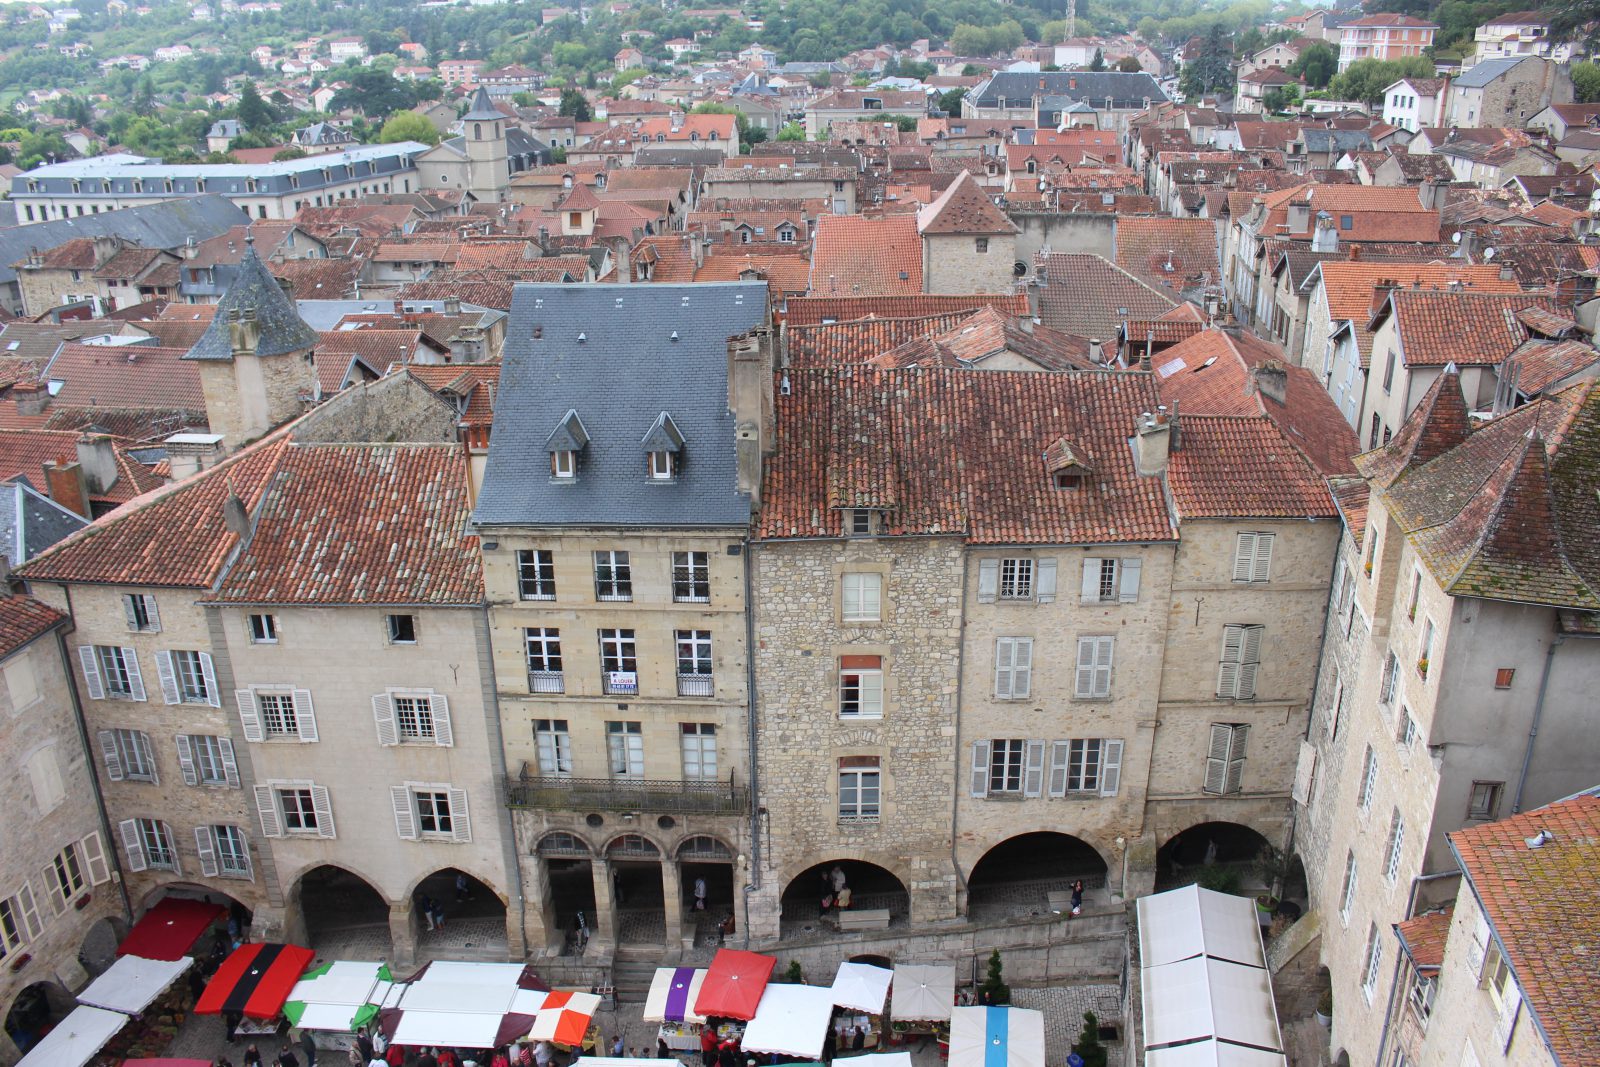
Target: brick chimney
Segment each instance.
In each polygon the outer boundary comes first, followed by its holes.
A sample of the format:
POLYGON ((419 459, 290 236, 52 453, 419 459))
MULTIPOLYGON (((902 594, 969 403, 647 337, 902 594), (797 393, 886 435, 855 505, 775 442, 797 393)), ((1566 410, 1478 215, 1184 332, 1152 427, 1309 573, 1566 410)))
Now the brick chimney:
POLYGON ((50 398, 48 390, 45 386, 33 383, 19 382, 12 387, 11 391, 18 415, 41 415, 48 406, 50 398))
POLYGON ((80 464, 74 462, 61 465, 48 460, 43 463, 47 494, 55 503, 86 518, 92 517, 87 488, 84 483, 83 474, 80 464))

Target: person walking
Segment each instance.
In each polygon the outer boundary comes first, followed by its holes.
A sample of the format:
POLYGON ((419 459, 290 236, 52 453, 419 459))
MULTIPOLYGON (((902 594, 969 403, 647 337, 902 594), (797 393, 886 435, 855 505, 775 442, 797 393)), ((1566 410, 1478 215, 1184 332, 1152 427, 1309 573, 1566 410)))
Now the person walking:
POLYGON ((246 1048, 243 1054, 242 1061, 243 1067, 262 1067, 263 1061, 260 1051, 255 1043, 250 1043, 246 1048))
POLYGON ((694 905, 694 910, 704 912, 706 909, 707 885, 703 877, 697 877, 693 883, 694 905))
POLYGON ((716 1067, 718 1050, 718 1040, 714 1021, 708 1019, 702 1028, 701 1039, 701 1046, 703 1067, 716 1067))
POLYGON ((456 899, 458 903, 466 900, 470 898, 467 877, 464 873, 458 872, 455 879, 456 899))
POLYGON ((1074 881, 1071 887, 1071 908, 1070 915, 1075 916, 1080 914, 1082 909, 1084 890, 1084 885, 1083 880, 1079 879, 1074 881))

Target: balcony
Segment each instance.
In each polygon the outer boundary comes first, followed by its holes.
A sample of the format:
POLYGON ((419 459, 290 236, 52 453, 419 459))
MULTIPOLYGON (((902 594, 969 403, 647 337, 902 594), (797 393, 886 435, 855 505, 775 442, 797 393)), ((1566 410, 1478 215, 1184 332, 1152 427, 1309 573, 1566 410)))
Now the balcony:
POLYGON ((526 763, 520 775, 506 779, 507 806, 514 809, 720 814, 740 814, 748 809, 748 790, 728 780, 661 780, 610 778, 585 778, 531 775, 526 763))
POLYGON ((708 673, 704 674, 686 674, 680 673, 677 677, 677 691, 679 696, 688 697, 714 697, 714 676, 708 673))
POLYGON ((564 673, 559 671, 528 670, 528 684, 530 693, 552 693, 559 694, 564 692, 564 673))
POLYGON ((602 681, 604 693, 608 695, 616 695, 637 696, 639 691, 637 671, 615 671, 607 669, 602 671, 602 681))

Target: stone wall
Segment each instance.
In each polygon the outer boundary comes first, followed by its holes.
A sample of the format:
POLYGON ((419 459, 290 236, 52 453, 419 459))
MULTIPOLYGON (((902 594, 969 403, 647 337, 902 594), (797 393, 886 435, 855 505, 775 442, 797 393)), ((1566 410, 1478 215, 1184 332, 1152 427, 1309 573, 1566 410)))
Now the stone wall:
POLYGON ((923 236, 923 291, 930 294, 1010 293, 1017 279, 1013 272, 1016 238, 1001 234, 983 236, 961 235, 923 236))
POLYGON ((1014 258, 1026 264, 1029 278, 1033 274, 1035 254, 1046 248, 1055 253, 1092 253, 1114 260, 1114 244, 1115 214, 1035 213, 1011 211, 1007 213, 1021 230, 1016 239, 1014 258))
POLYGON ((458 417, 453 406, 409 374, 396 374, 371 382, 363 382, 337 394, 319 407, 295 428, 295 441, 302 443, 370 443, 402 440, 412 443, 455 441, 458 417))

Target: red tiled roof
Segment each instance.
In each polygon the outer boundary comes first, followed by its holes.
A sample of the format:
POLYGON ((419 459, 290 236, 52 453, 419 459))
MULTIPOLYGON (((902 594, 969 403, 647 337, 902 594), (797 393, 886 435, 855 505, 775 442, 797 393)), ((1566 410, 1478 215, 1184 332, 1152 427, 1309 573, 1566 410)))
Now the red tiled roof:
POLYGON ((1210 219, 1192 218, 1119 218, 1113 230, 1117 265, 1144 280, 1174 291, 1220 282, 1217 223, 1210 219))
POLYGON ((1441 909, 1428 912, 1397 924, 1396 929, 1406 952, 1413 964, 1419 971, 1436 973, 1442 964, 1453 912, 1453 903, 1441 909))
POLYGON ((1003 353, 1015 354, 1043 370, 1100 369, 1089 359, 1089 341, 1052 330, 1041 325, 1024 327, 1016 318, 988 307, 969 313, 960 323, 941 334, 914 339, 869 359, 873 366, 902 367, 918 365, 968 366, 1003 353))
POLYGON ((958 326, 970 316, 971 312, 954 312, 945 314, 902 319, 861 319, 823 324, 787 325, 784 330, 785 350, 789 367, 812 368, 864 362, 908 342, 941 334, 958 326))
POLYGON ((492 421, 494 398, 497 390, 500 367, 499 361, 459 365, 411 365, 405 370, 435 392, 449 392, 469 397, 462 421, 475 427, 489 427, 492 421))
POLYGON ((814 296, 792 299, 788 302, 785 318, 791 326, 818 324, 828 320, 842 322, 866 318, 911 318, 976 310, 982 307, 994 307, 1018 317, 1030 314, 1026 294, 916 295, 850 297, 814 296))
POLYGON ((1369 485, 1362 477, 1329 479, 1329 487, 1339 513, 1348 527, 1357 546, 1361 545, 1364 537, 1370 494, 1369 485))
POLYGON ((205 410, 205 401, 195 363, 183 359, 187 349, 140 345, 109 346, 67 343, 46 370, 49 378, 65 383, 52 401, 60 406, 205 410))
POLYGON ((35 599, 20 595, 0 596, 0 659, 9 656, 51 629, 67 622, 67 617, 35 599))
POLYGON ((361 261, 353 259, 321 258, 306 258, 267 263, 268 269, 275 278, 288 282, 292 299, 345 299, 354 291, 355 281, 362 269, 361 261))
POLYGON ((1553 311, 1554 303, 1548 296, 1529 294, 1503 294, 1396 290, 1370 325, 1375 330, 1390 313, 1395 316, 1407 367, 1458 365, 1497 365, 1530 335, 1515 313, 1530 306, 1553 311))
POLYGON ((1502 376, 1514 376, 1514 386, 1521 394, 1533 396, 1600 361, 1600 351, 1582 341, 1568 340, 1558 342, 1530 341, 1521 346, 1503 364, 1502 376))
POLYGON ((1320 263, 1320 272, 1332 319, 1362 321, 1371 317, 1375 291, 1380 285, 1389 288, 1444 290, 1453 282, 1460 282, 1466 290, 1496 293, 1515 293, 1521 290, 1515 281, 1501 279, 1498 266, 1439 262, 1419 263, 1330 260, 1320 263))
MULTIPOLYGON (((91 238, 73 238, 41 253, 39 266, 43 269, 56 270, 91 270, 96 266, 95 241, 91 238)), ((27 257, 11 265, 15 267, 27 266, 28 262, 27 257)))
POLYGON ((917 214, 917 231, 925 235, 1014 234, 1019 230, 1010 219, 977 184, 968 171, 958 171, 955 180, 931 203, 922 208, 917 214))
POLYGON ((1125 308, 1127 318, 1155 318, 1172 309, 1176 301, 1101 257, 1093 254, 1041 254, 1037 258, 1037 271, 1043 273, 1045 283, 1039 295, 1039 312, 1044 324, 1059 331, 1108 342, 1117 335, 1125 308))
POLYGON ((1230 517, 1275 518, 1336 517, 1337 511, 1321 474, 1274 420, 1260 415, 1192 415, 1180 412, 1181 446, 1170 454, 1168 478, 1174 505, 1181 519, 1230 517))
MULTIPOLYGON (((80 431, 29 429, 25 430, 0 430, 0 482, 23 476, 34 489, 48 496, 48 487, 42 464, 48 461, 61 465, 78 462, 77 442, 83 435, 80 431)), ((142 464, 128 455, 127 450, 134 442, 113 438, 112 446, 118 469, 118 479, 103 492, 90 494, 91 502, 121 504, 158 486, 162 483, 142 464)))
POLYGON ((813 248, 811 290, 818 295, 833 296, 884 295, 910 295, 922 292, 922 247, 915 216, 907 214, 876 218, 853 215, 826 215, 818 217, 813 248))

